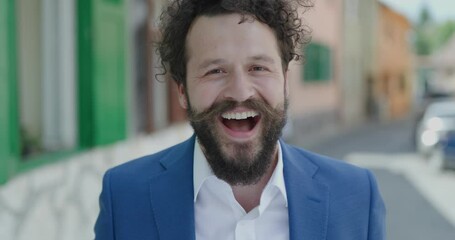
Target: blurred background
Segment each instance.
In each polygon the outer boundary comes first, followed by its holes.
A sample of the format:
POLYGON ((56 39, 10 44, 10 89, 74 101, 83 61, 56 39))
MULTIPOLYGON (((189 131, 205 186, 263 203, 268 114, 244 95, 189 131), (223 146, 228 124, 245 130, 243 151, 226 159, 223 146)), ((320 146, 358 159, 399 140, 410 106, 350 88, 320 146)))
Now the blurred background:
MULTIPOLYGON (((0 240, 40 240, 93 239, 93 226, 99 210, 98 203, 102 176, 106 169, 143 155, 152 153, 186 139, 192 132, 177 101, 175 84, 155 75, 160 73, 153 42, 160 38, 157 26, 164 0, 0 0, 0 240)), ((303 21, 313 29, 312 42, 301 51, 305 53, 305 64, 292 62, 290 70, 291 97, 288 123, 282 136, 293 144, 371 169, 376 175, 388 210, 387 223, 388 239, 455 239, 455 172, 451 168, 455 159, 455 112, 452 98, 455 88, 455 2, 446 0, 315 0, 315 7, 304 14, 303 21)))

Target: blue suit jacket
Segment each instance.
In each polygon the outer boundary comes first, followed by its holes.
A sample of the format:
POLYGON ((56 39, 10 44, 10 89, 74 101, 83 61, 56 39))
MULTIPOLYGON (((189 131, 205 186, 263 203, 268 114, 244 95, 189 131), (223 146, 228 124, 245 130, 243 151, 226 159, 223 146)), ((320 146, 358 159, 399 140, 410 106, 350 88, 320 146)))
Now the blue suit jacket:
MULTIPOLYGON (((155 154, 132 161, 116 167, 106 172, 103 181, 103 188, 100 198, 100 212, 95 227, 96 240, 178 240, 195 239, 193 188, 193 157, 195 136, 189 140, 155 154)), ((385 208, 375 180, 369 171, 299 149, 281 142, 282 149, 285 184, 288 198, 290 240, 320 240, 324 239, 345 240, 376 240, 385 239, 385 208)))

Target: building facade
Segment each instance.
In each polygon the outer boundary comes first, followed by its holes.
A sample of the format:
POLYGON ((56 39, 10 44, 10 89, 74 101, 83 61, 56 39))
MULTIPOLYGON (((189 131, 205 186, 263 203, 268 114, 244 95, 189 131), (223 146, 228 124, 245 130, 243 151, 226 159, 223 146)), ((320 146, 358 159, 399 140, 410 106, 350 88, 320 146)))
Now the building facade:
POLYGON ((433 54, 429 58, 428 68, 430 67, 432 74, 431 78, 427 81, 428 90, 432 92, 441 93, 445 93, 449 95, 455 95, 455 35, 453 35, 449 41, 443 46, 433 54))
MULTIPOLYGON (((310 44, 305 47, 302 51, 304 58, 303 62, 291 62, 289 76, 290 96, 289 127, 288 131, 294 134, 306 136, 305 140, 332 133, 338 126, 340 122, 341 104, 341 83, 342 37, 343 1, 339 0, 322 0, 314 2, 314 7, 303 14, 303 23, 307 24, 311 27, 312 33, 312 39, 310 44)), ((297 144, 307 146, 306 141, 297 144)))
POLYGON ((157 63, 152 40, 156 39, 157 31, 152 31, 163 1, 141 0, 128 1, 120 0, 72 0, 68 1, 52 0, 0 0, 0 84, 0 239, 20 240, 25 239, 93 239, 93 225, 98 213, 98 198, 101 188, 101 178, 106 169, 136 157, 154 152, 183 140, 191 135, 191 129, 186 123, 178 124, 184 117, 184 112, 178 108, 173 97, 173 84, 162 78, 154 79, 159 70, 152 67, 157 63))
POLYGON ((390 8, 383 3, 379 3, 378 28, 377 27, 378 44, 376 48, 375 61, 376 68, 373 77, 373 84, 374 104, 377 108, 381 119, 396 119, 407 115, 412 108, 413 92, 413 81, 414 77, 412 73, 413 67, 413 55, 411 49, 410 38, 411 24, 404 16, 390 8))
POLYGON ((377 111, 372 104, 373 100, 373 74, 376 66, 374 61, 376 52, 375 48, 377 44, 378 6, 377 0, 344 0, 344 16, 342 78, 343 106, 342 115, 343 123, 352 126, 362 122, 375 115, 377 111))

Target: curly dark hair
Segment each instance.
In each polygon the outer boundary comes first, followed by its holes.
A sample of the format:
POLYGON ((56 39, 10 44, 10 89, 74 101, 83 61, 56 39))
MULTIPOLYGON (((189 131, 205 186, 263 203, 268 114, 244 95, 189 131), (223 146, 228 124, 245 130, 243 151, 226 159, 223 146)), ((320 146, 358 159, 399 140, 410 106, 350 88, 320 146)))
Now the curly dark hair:
POLYGON ((160 17, 160 26, 161 40, 158 44, 158 51, 161 58, 161 65, 164 70, 163 75, 169 72, 171 77, 178 84, 183 84, 186 88, 186 65, 187 61, 186 48, 186 39, 190 26, 198 16, 214 16, 226 14, 237 13, 242 16, 240 20, 239 24, 249 20, 257 20, 269 26, 274 32, 277 38, 282 61, 283 71, 287 71, 289 62, 294 59, 298 60, 302 57, 297 51, 297 47, 307 44, 310 40, 310 31, 309 27, 303 24, 297 10, 305 11, 313 6, 312 0, 174 0, 166 7, 160 17))

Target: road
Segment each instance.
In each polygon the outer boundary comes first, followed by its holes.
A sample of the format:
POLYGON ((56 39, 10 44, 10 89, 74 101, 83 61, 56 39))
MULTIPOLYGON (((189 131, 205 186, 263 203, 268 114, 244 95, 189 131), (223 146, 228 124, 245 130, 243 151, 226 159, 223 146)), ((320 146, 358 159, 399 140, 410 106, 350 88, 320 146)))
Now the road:
POLYGON ((411 140, 412 136, 412 122, 408 119, 388 123, 369 123, 352 130, 337 135, 309 148, 310 150, 371 169, 377 177, 378 183, 387 208, 387 235, 389 240, 431 240, 435 239, 442 240, 455 240, 455 192, 455 171, 438 172, 429 167, 427 163, 416 154, 411 140))

